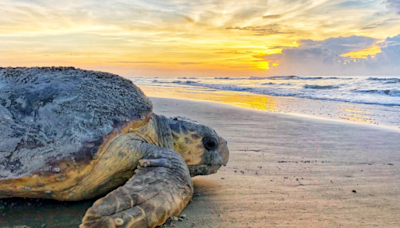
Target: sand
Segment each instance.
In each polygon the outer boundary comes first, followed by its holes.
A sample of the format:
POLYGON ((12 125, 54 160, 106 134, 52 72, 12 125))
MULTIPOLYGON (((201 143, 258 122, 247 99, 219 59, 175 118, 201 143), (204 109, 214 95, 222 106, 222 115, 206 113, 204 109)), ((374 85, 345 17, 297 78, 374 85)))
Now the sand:
POLYGON ((314 119, 247 109, 218 103, 152 98, 156 112, 170 116, 177 114, 191 118, 214 127, 218 133, 226 139, 231 152, 229 164, 214 175, 194 178, 195 188, 195 197, 183 213, 189 220, 174 223, 176 227, 189 227, 194 222, 196 227, 400 227, 400 132, 383 129, 372 126, 314 119))
MULTIPOLYGON (((181 221, 173 221, 173 227, 400 227, 400 131, 385 129, 373 126, 315 119, 248 109, 217 103, 174 99, 152 98, 156 113, 168 116, 185 116, 211 126, 228 141, 231 154, 228 165, 220 169, 217 174, 194 178, 195 194, 192 201, 183 212, 186 217, 181 221)), ((0 205, 0 227, 16 225, 26 225, 32 227, 77 227, 80 219, 91 202, 67 203, 58 203, 50 201, 1 200, 0 205)))

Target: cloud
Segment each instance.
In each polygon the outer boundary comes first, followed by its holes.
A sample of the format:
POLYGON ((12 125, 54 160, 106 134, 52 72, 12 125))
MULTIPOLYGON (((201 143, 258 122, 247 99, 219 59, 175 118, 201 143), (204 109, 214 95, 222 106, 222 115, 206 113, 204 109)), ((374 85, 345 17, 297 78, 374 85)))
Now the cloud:
POLYGON ((400 0, 385 0, 385 2, 388 8, 396 11, 396 13, 400 15, 400 0))
MULTIPOLYGON (((400 35, 391 38, 390 37, 385 40, 385 41, 378 44, 381 48, 382 52, 377 54, 375 58, 377 63, 384 66, 392 66, 392 67, 396 66, 400 66, 400 35)), ((397 71, 398 75, 400 71, 397 71)))
POLYGON ((202 62, 179 62, 180 65, 191 65, 202 64, 202 62))
POLYGON ((252 51, 248 51, 232 50, 218 50, 213 53, 220 54, 228 54, 241 55, 254 54, 256 53, 252 51))
POLYGON ((277 19, 281 17, 281 15, 267 15, 263 16, 263 19, 277 19))
POLYGON ((381 48, 381 52, 374 57, 368 56, 368 59, 353 59, 349 57, 343 57, 340 55, 353 51, 358 51, 366 48, 372 45, 377 40, 367 37, 363 37, 357 36, 332 38, 321 41, 305 40, 299 41, 299 47, 295 48, 283 49, 281 54, 267 55, 263 57, 267 61, 280 63, 275 67, 270 64, 272 69, 269 73, 275 75, 289 74, 308 75, 398 75, 400 71, 400 34, 377 44, 381 48))
POLYGON ((277 45, 279 46, 267 46, 268 49, 289 49, 294 47, 292 46, 281 46, 277 45))
POLYGON ((334 51, 339 55, 353 51, 361 50, 366 48, 370 46, 376 42, 376 39, 370 38, 371 37, 353 36, 349 36, 351 37, 346 37, 330 38, 322 41, 306 40, 301 40, 297 43, 299 43, 299 48, 301 49, 320 48, 324 48, 329 49, 334 51))
MULTIPOLYGON (((257 75, 269 72, 255 72, 254 56, 258 56, 262 53, 276 53, 282 49, 284 54, 267 57, 276 59, 283 65, 286 59, 294 59, 287 64, 294 64, 296 58, 300 58, 303 54, 307 57, 299 68, 306 70, 305 65, 325 59, 325 63, 321 62, 321 69, 326 65, 337 65, 336 61, 351 61, 340 57, 341 53, 362 49, 374 41, 368 40, 364 41, 360 38, 326 40, 331 37, 356 35, 384 39, 400 29, 400 22, 388 19, 399 17, 393 13, 387 14, 387 7, 397 11, 398 1, 380 0, 251 0, 242 1, 222 0, 200 0, 196 1, 178 0, 107 0, 71 0, 63 2, 56 0, 0 0, 0 65, 74 65, 80 67, 90 66, 120 67, 122 71, 129 67, 137 67, 158 75, 165 74, 161 69, 177 70, 183 72, 187 69, 199 69, 217 74, 257 75), (241 72, 227 69, 238 65, 251 67, 241 72), (293 41, 305 40, 298 48, 293 47, 293 41), (77 55, 66 55, 71 52, 77 55)), ((393 40, 383 46, 392 48, 393 40)), ((326 74, 337 72, 328 67, 326 74)), ((266 68, 266 64, 259 64, 266 68)))
POLYGON ((162 62, 152 61, 118 61, 118 63, 122 63, 135 64, 158 64, 162 62))
POLYGON ((225 28, 228 30, 236 30, 249 31, 253 32, 253 35, 266 35, 285 34, 290 34, 294 32, 280 31, 282 27, 278 24, 268 24, 270 25, 254 26, 236 27, 234 27, 230 26, 225 28))
POLYGON ((187 16, 183 16, 188 22, 192 23, 196 23, 196 21, 192 18, 187 16))
POLYGON ((379 27, 388 25, 392 23, 399 23, 400 19, 396 18, 393 18, 389 19, 382 21, 372 23, 365 26, 361 28, 363 30, 374 29, 379 27))

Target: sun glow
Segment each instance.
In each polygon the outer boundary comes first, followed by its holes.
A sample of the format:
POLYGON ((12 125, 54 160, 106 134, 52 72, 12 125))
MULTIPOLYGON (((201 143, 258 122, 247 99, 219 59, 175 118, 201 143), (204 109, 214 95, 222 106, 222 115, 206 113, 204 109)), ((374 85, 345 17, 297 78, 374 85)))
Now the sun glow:
POLYGON ((269 64, 271 63, 268 61, 260 61, 256 63, 254 67, 254 69, 258 70, 259 71, 264 71, 270 69, 269 64))
MULTIPOLYGON (((106 1, 101 4, 94 0, 80 1, 74 0, 64 4, 54 1, 37 0, 33 1, 23 1, 1 0, 0 8, 0 66, 74 66, 82 68, 107 71, 128 76, 263 76, 274 73, 274 69, 287 67, 285 60, 268 57, 272 55, 278 55, 288 49, 301 48, 305 40, 326 40, 333 37, 344 37, 357 36, 381 39, 395 35, 400 31, 400 23, 390 19, 384 6, 378 1, 369 1, 360 8, 343 7, 328 0, 281 1, 277 0, 249 0, 245 1, 199 0, 188 4, 183 1, 147 1, 143 0, 131 1, 106 1), (374 20, 386 21, 383 27, 376 23, 367 24, 374 20), (382 15, 376 18, 381 11, 382 15)), ((341 55, 352 58, 365 58, 376 55, 381 50, 376 44, 366 49, 361 45, 359 50, 341 55)))

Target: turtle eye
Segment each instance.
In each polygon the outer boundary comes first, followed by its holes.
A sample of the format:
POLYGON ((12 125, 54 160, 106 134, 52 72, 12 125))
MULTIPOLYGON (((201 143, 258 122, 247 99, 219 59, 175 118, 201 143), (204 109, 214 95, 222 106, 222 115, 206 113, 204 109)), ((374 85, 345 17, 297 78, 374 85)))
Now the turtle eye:
POLYGON ((202 141, 204 146, 207 150, 214 150, 218 148, 218 143, 216 139, 212 137, 204 137, 202 141))

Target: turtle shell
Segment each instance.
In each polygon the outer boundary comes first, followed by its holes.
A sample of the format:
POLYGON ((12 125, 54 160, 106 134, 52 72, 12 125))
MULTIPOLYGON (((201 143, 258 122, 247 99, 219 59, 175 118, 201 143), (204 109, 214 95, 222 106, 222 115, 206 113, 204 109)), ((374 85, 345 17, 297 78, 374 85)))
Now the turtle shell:
POLYGON ((137 128, 147 123, 152 113, 152 104, 139 88, 130 81, 114 74, 76 69, 72 67, 36 67, 34 68, 0 68, 0 180, 14 179, 42 172, 58 171, 57 162, 67 159, 76 164, 88 163, 100 156, 101 149, 110 140, 130 128, 137 128))

